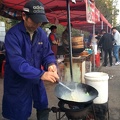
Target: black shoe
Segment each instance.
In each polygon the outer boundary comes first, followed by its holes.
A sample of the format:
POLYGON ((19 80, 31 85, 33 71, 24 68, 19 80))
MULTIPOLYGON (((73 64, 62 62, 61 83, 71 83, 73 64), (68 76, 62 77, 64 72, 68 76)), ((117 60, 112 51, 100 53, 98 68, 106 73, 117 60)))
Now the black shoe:
POLYGON ((103 67, 108 67, 105 65, 103 65, 103 67))
POLYGON ((103 64, 104 67, 108 66, 104 64, 103 64))

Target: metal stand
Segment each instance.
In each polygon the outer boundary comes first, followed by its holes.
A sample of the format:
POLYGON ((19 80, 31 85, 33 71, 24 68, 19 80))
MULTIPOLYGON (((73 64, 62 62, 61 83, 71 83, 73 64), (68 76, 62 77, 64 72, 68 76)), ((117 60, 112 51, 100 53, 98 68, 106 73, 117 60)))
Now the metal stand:
MULTIPOLYGON (((89 113, 85 116, 84 117, 79 119, 75 119, 67 118, 69 120, 97 120, 95 110, 94 105, 93 103, 89 109, 89 113)), ((65 117, 66 116, 67 117, 65 113, 61 114, 62 112, 60 108, 52 107, 51 109, 55 114, 56 112, 56 120, 62 120, 64 116, 65 117)))
POLYGON ((85 120, 97 120, 96 113, 95 112, 94 103, 91 107, 91 109, 88 115, 87 115, 85 120))
POLYGON ((95 71, 95 53, 93 49, 93 71, 95 71))
POLYGON ((52 112, 56 114, 56 120, 63 120, 61 119, 65 116, 65 112, 62 116, 61 113, 63 112, 59 109, 61 108, 52 107, 51 110, 54 111, 52 112))
POLYGON ((107 108, 107 120, 109 120, 109 99, 108 97, 107 108))

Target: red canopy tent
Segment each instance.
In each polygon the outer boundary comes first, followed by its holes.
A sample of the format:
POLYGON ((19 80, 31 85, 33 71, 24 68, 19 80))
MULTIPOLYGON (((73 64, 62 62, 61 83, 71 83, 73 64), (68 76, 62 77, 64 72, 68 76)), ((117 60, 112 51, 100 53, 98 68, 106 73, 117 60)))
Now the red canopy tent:
MULTIPOLYGON (((67 25, 68 22, 69 24, 69 37, 70 35, 69 42, 70 60, 70 64, 71 80, 73 80, 72 67, 72 50, 71 39, 70 30, 71 32, 70 22, 72 23, 74 28, 83 27, 83 23, 87 26, 86 31, 90 31, 94 28, 90 29, 90 26, 88 30, 88 25, 91 25, 89 26, 96 24, 98 21, 99 23, 99 11, 98 11, 93 3, 91 3, 91 0, 75 0, 73 1, 76 1, 76 4, 74 4, 68 0, 39 0, 44 4, 46 13, 48 20, 52 23, 59 23, 63 25, 67 25)), ((16 19, 20 20, 21 18, 21 12, 24 5, 28 0, 1 0, 0 9, 1 10, 0 15, 2 15, 2 16, 14 19, 16 19)), ((102 17, 104 24, 105 22, 108 26, 110 24, 102 17)), ((92 0, 93 1, 95 0, 92 0)))
MULTIPOLYGON (((76 0, 76 4, 70 2, 70 20, 73 25, 74 28, 90 31, 92 31, 93 27, 93 24, 96 24, 97 28, 97 29, 101 29, 101 22, 99 21, 103 21, 103 27, 108 28, 105 26, 107 26, 111 28, 111 26, 110 24, 101 13, 101 15, 98 14, 100 14, 99 10, 95 7, 93 3, 91 3, 89 4, 90 1, 88 0, 76 0), (88 14, 88 10, 90 9, 91 6, 92 10, 91 14, 90 11, 88 14), (99 20, 99 18, 101 18, 100 20, 99 20), (93 20, 90 20, 91 19, 93 20)), ((65 26, 66 24, 67 26, 67 15, 66 0, 42 0, 40 1, 44 4, 47 17, 50 23, 57 24, 59 23, 65 26)), ((14 19, 16 19, 20 20, 21 18, 21 12, 23 7, 26 2, 26 1, 30 1, 28 0, 1 0, 0 8, 1 10, 0 15, 2 15, 2 16, 14 19)))

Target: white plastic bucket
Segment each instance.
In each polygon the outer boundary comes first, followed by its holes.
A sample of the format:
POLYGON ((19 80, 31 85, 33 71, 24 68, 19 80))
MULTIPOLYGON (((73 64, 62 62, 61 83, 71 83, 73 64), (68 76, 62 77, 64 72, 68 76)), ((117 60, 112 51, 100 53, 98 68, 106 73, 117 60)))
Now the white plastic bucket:
POLYGON ((85 83, 95 88, 98 92, 99 93, 97 98, 95 98, 93 102, 97 104, 102 104, 107 102, 108 100, 108 81, 109 77, 107 73, 99 72, 88 72, 90 73, 85 73, 84 77, 85 79, 85 83))

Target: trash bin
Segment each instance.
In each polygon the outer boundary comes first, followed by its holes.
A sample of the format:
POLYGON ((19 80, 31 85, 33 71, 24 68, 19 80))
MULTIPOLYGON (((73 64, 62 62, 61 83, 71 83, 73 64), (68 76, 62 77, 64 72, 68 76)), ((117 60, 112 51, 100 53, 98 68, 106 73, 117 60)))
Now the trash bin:
POLYGON ((107 73, 99 72, 88 72, 90 73, 85 73, 84 77, 85 79, 85 83, 93 87, 97 90, 98 90, 98 94, 99 93, 97 98, 93 101, 95 104, 102 104, 107 102, 108 100, 108 81, 109 77, 107 73))

